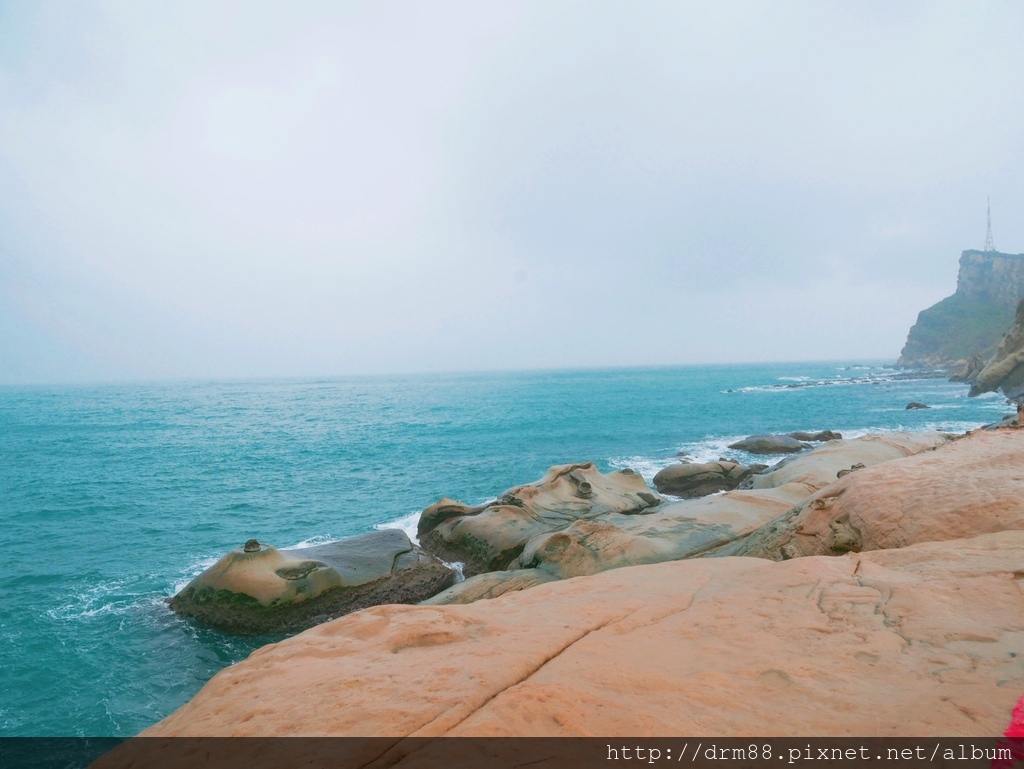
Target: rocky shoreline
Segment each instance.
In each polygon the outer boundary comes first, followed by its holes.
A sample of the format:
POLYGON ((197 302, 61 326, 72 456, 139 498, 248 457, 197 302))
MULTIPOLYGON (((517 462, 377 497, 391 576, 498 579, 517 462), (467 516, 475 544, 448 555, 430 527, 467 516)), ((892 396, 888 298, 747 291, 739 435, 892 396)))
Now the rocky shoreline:
POLYGON ((1024 686, 1024 633, 1024 430, 1014 425, 954 437, 935 433, 894 433, 828 441, 745 480, 743 488, 694 499, 666 500, 630 471, 601 473, 590 463, 554 467, 536 483, 516 487, 478 508, 443 499, 422 514, 416 560, 462 560, 469 578, 413 605, 379 604, 311 628, 217 674, 186 706, 143 733, 147 736, 338 735, 818 735, 999 734, 1024 686), (296 707, 313 695, 316 708, 296 707))

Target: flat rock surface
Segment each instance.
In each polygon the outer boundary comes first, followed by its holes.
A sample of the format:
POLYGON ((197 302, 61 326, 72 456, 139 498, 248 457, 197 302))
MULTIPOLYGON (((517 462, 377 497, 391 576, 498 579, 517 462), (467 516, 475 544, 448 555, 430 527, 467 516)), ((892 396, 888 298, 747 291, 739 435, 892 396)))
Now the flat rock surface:
POLYGON ((377 606, 319 626, 280 643, 256 650, 247 660, 220 672, 185 706, 142 734, 146 736, 356 735, 373 736, 571 735, 640 736, 990 735, 1001 733, 1024 686, 1024 532, 1004 531, 963 540, 922 544, 903 549, 776 562, 752 558, 701 559, 614 570, 592 577, 550 583, 488 601, 456 606, 377 606))

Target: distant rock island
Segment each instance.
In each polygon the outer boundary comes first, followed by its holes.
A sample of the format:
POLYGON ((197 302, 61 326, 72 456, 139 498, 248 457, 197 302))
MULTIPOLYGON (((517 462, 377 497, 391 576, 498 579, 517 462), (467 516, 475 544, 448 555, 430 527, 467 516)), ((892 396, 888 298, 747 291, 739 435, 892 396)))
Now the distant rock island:
POLYGON ((1015 309, 1024 294, 1024 254, 1008 254, 995 251, 964 250, 960 258, 956 292, 920 313, 908 336, 898 362, 900 367, 960 369, 970 380, 971 357, 975 368, 979 369, 992 357, 1004 334, 1014 320, 1015 309))

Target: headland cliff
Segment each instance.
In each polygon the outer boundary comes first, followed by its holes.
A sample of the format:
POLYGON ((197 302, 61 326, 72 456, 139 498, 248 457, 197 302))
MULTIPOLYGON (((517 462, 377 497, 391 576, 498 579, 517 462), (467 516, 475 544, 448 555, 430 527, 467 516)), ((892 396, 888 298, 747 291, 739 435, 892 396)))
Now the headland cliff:
POLYGON ((982 364, 991 358, 1008 326, 1013 322, 1015 308, 1024 295, 1024 254, 1019 254, 966 250, 961 255, 955 293, 921 312, 910 331, 898 362, 898 366, 912 368, 952 368, 964 365, 974 355, 982 364))

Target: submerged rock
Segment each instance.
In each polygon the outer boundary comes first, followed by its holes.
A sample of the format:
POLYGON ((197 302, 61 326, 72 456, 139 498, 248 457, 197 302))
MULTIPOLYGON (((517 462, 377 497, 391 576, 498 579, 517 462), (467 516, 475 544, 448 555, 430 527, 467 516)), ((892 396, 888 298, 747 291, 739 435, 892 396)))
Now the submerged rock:
POLYGON ((727 447, 757 454, 772 454, 793 453, 802 451, 809 447, 800 441, 787 435, 775 435, 760 434, 750 436, 727 447))
POLYGON ((197 577, 169 601, 171 610, 224 631, 250 634, 305 627, 372 605, 387 603, 416 603, 452 585, 455 571, 413 544, 403 530, 389 529, 318 546, 282 551, 253 539, 229 553, 197 577))
POLYGON ((704 463, 682 463, 671 465, 658 472, 653 479, 653 484, 659 493, 686 498, 696 498, 723 491, 734 489, 749 476, 766 468, 766 464, 749 466, 727 460, 720 460, 716 462, 704 463))

